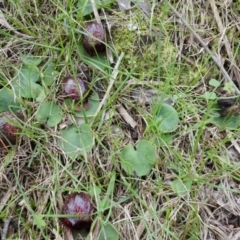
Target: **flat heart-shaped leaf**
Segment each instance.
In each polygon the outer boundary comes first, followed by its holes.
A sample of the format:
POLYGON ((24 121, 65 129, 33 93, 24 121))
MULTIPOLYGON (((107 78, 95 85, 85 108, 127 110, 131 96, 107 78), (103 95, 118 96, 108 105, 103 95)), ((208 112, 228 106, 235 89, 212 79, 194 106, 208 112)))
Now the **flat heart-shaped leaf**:
POLYGON ((35 225, 40 229, 41 229, 46 226, 46 222, 44 221, 43 216, 42 214, 37 214, 35 215, 34 216, 34 222, 33 220, 34 225, 35 225))
POLYGON ((182 181, 181 179, 178 179, 174 180, 171 184, 172 190, 177 194, 182 197, 186 195, 190 190, 191 186, 191 180, 182 181))
POLYGON ((119 240, 119 235, 118 231, 114 228, 112 224, 106 224, 102 229, 98 238, 98 240, 111 240, 109 239, 119 240))
POLYGON ((51 59, 46 63, 46 64, 43 71, 43 77, 42 79, 46 86, 50 86, 54 81, 56 76, 57 75, 55 69, 56 71, 56 67, 53 63, 51 59))
MULTIPOLYGON (((77 5, 80 9, 80 12, 81 10, 83 16, 89 15, 89 14, 93 12, 92 5, 91 6, 91 1, 89 0, 79 0, 77 4, 77 5)), ((101 8, 105 8, 113 2, 115 1, 111 0, 95 0, 95 2, 97 9, 101 8)))
POLYGON ((62 117, 62 111, 60 107, 54 103, 52 102, 45 102, 40 105, 36 114, 36 118, 39 122, 43 122, 47 124, 49 127, 53 127, 55 126, 61 121, 62 117))
POLYGON ((57 140, 58 145, 69 157, 73 159, 77 157, 80 154, 91 151, 93 146, 93 137, 92 130, 90 126, 90 125, 84 123, 79 126, 73 125, 72 125, 67 129, 61 131, 61 138, 57 140))
POLYGON ((212 118, 208 121, 211 123, 215 125, 219 128, 222 129, 235 130, 239 128, 240 124, 240 115, 228 115, 230 116, 220 117, 222 116, 214 117, 210 117, 212 118))
POLYGON ((86 116, 89 117, 94 116, 99 106, 100 102, 100 100, 98 94, 94 91, 88 101, 89 105, 89 108, 83 112, 84 111, 75 111, 74 115, 78 117, 82 117, 86 116))
POLYGON ((18 108, 20 107, 20 105, 17 100, 14 96, 13 92, 11 92, 13 91, 7 88, 3 88, 1 89, 0 90, 0 112, 7 111, 9 111, 11 107, 18 108))
POLYGON ((42 88, 39 84, 35 83, 39 80, 40 76, 40 73, 37 67, 33 65, 34 66, 29 66, 23 65, 22 67, 17 73, 13 80, 13 87, 16 95, 19 97, 31 98, 36 99, 42 90, 42 88))
POLYGON ((22 61, 24 64, 25 65, 29 66, 34 65, 36 66, 40 64, 42 60, 42 58, 38 56, 35 56, 30 54, 28 55, 21 55, 20 57, 22 61))
POLYGON ((136 151, 132 145, 128 145, 122 149, 120 156, 121 161, 121 165, 122 167, 128 174, 133 175, 135 170, 136 173, 139 177, 144 176, 149 174, 152 168, 156 162, 157 157, 156 156, 155 148, 154 147, 149 141, 145 140, 141 140, 137 143, 136 147, 136 151))
POLYGON ((158 126, 159 131, 165 133, 174 131, 177 127, 179 120, 178 114, 176 110, 170 105, 163 103, 161 105, 156 113, 154 120, 156 125, 158 126))

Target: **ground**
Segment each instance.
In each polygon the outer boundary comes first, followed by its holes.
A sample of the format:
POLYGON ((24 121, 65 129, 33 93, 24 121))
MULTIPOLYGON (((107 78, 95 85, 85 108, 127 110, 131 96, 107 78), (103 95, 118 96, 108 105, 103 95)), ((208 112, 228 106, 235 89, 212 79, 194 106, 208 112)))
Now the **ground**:
POLYGON ((10 0, 0 2, 1 45, 0 90, 0 111, 4 112, 12 106, 11 111, 20 111, 24 116, 24 120, 12 121, 19 129, 17 143, 12 146, 2 146, 0 158, 0 233, 3 239, 111 239, 132 240, 169 239, 223 239, 240 239, 240 189, 239 105, 235 100, 229 105, 225 102, 239 96, 240 78, 240 14, 240 1, 194 1, 190 0, 172 1, 113 1, 97 1, 98 13, 93 14, 90 1, 80 0, 60 0, 48 1, 10 0), (68 230, 60 222, 64 200, 73 192, 85 192, 91 197, 94 210, 92 227, 89 233, 68 230), (91 57, 81 48, 85 22, 100 18, 106 32, 107 52, 100 56, 91 57), (91 90, 90 111, 81 111, 85 105, 81 102, 77 106, 70 101, 66 101, 60 80, 69 75, 78 76, 88 81, 91 90), (108 235, 104 238, 103 231, 108 235))

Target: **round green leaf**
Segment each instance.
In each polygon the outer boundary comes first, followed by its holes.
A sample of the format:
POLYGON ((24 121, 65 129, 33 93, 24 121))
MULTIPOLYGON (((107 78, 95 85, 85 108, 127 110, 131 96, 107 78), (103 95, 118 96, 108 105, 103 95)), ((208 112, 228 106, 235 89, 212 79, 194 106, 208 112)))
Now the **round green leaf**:
POLYGON ((36 114, 36 118, 39 122, 43 122, 47 124, 49 127, 53 127, 55 126, 61 121, 62 117, 62 111, 60 107, 54 103, 52 102, 45 102, 40 105, 36 114))
POLYGON ((111 240, 109 239, 119 240, 119 235, 118 231, 114 228, 112 224, 106 224, 102 229, 98 238, 98 240, 111 240))
POLYGON ((13 86, 15 94, 19 97, 31 98, 36 99, 42 90, 42 88, 40 85, 36 83, 39 79, 40 77, 40 73, 38 69, 35 65, 31 66, 27 66, 25 65, 18 71, 13 80, 13 86))
POLYGON ((191 180, 182 181, 181 179, 178 179, 174 180, 171 184, 172 190, 177 194, 182 197, 186 195, 190 190, 191 186, 191 180))
POLYGON ((235 130, 239 128, 240 124, 240 115, 231 115, 223 117, 219 116, 217 117, 213 117, 208 121, 211 123, 215 125, 219 128, 222 129, 235 130))
POLYGON ((210 85, 217 88, 218 87, 220 86, 221 82, 215 79, 210 79, 209 84, 210 85))
MULTIPOLYGON (((82 13, 82 16, 84 16, 88 15, 93 12, 92 5, 91 6, 91 1, 89 0, 78 0, 78 1, 77 5, 79 9, 82 13)), ((108 6, 115 1, 111 0, 95 0, 95 2, 97 9, 104 8, 108 7, 108 6)))
POLYGON ((100 100, 98 94, 94 91, 89 99, 89 108, 87 110, 83 111, 76 111, 75 110, 74 115, 78 117, 82 117, 86 116, 89 117, 94 116, 99 106, 100 102, 100 100))
POLYGON ((159 131, 164 132, 162 133, 170 132, 174 131, 176 129, 179 122, 179 119, 177 111, 170 105, 163 103, 160 107, 156 114, 155 118, 155 122, 159 129, 159 131))
POLYGON ((93 136, 91 127, 87 124, 84 123, 79 126, 73 125, 72 125, 67 129, 61 131, 61 138, 57 140, 58 145, 69 157, 73 159, 77 157, 78 155, 83 153, 84 152, 90 152, 93 146, 93 136))
POLYGON ((50 86, 54 81, 56 76, 56 71, 55 66, 52 61, 51 58, 46 64, 44 67, 43 73, 43 77, 42 79, 46 86, 50 86))
POLYGON ((28 55, 21 55, 20 57, 22 61, 25 65, 34 65, 36 66, 40 64, 42 60, 42 58, 38 56, 35 56, 30 54, 28 55))
POLYGON ((152 168, 156 162, 157 157, 156 156, 155 148, 154 147, 149 141, 145 140, 140 140, 137 144, 135 150, 132 145, 128 145, 122 149, 121 153, 120 154, 121 165, 122 167, 128 174, 133 175, 135 170, 136 173, 139 177, 144 176, 149 174, 152 168))
POLYGON ((0 112, 7 111, 9 111, 11 107, 17 108, 21 106, 20 105, 17 100, 14 96, 13 92, 9 89, 7 88, 4 88, 0 89, 0 112))
POLYGON ((204 98, 208 100, 214 100, 218 97, 217 96, 215 92, 211 92, 207 91, 201 96, 204 98))

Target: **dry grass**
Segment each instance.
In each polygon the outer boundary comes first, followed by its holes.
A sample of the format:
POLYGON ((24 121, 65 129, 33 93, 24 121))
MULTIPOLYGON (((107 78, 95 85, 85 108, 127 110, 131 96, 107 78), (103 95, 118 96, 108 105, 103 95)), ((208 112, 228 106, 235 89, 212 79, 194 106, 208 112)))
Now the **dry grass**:
MULTIPOLYGON (((120 12, 116 3, 99 16, 105 18, 110 33, 109 44, 117 56, 113 55, 115 62, 121 52, 125 52, 116 80, 111 87, 108 100, 94 120, 92 125, 96 141, 92 152, 73 161, 62 152, 57 145, 58 128, 40 128, 34 117, 39 103, 23 100, 22 105, 25 116, 29 119, 22 128, 21 140, 17 146, 7 151, 1 151, 0 166, 0 232, 3 240, 8 239, 67 239, 71 237, 61 226, 58 219, 65 196, 72 192, 79 191, 91 192, 97 209, 96 220, 100 227, 109 221, 118 230, 121 240, 180 239, 227 240, 240 239, 239 177, 239 166, 240 149, 239 128, 233 131, 220 129, 207 122, 211 114, 209 108, 213 103, 199 97, 210 89, 208 83, 211 78, 227 81, 222 71, 218 68, 204 48, 164 1, 156 3, 151 3, 153 12, 148 18, 137 6, 128 11, 120 12), (149 89, 154 90, 154 94, 162 92, 175 97, 175 107, 180 117, 180 122, 177 130, 171 133, 172 141, 163 146, 156 145, 158 156, 157 163, 148 176, 142 178, 128 176, 119 165, 119 151, 129 143, 134 143, 143 138, 153 141, 159 135, 151 119, 151 103, 145 104, 149 99, 137 96, 136 92, 146 93, 149 89), (173 191, 172 184, 177 178, 186 184, 191 183, 185 196, 178 195, 173 191), (121 104, 138 125, 133 130, 116 110, 121 104), (151 43, 141 36, 155 35, 151 43), (130 23, 138 28, 131 31, 128 28, 130 23), (107 118, 107 114, 114 110, 114 116, 107 118), (38 216, 43 217, 39 228, 38 216)), ((26 1, 5 1, 2 12, 9 24, 3 21, 1 30, 0 85, 10 87, 15 70, 21 68, 20 55, 30 53, 41 57, 52 56, 56 62, 58 74, 47 98, 55 98, 58 102, 57 90, 59 81, 66 73, 83 65, 75 47, 82 35, 77 31, 83 24, 82 16, 76 12, 76 1, 26 1)), ((240 15, 240 2, 227 0, 223 2, 182 0, 183 1, 169 1, 200 37, 222 65, 236 86, 240 87, 240 47, 240 15)), ((103 76, 95 71, 94 76, 101 79, 100 86, 96 84, 96 89, 103 99, 109 86, 109 77, 112 73, 112 68, 103 76)), ((96 226, 89 237, 97 235, 96 226)), ((70 119, 67 112, 63 122, 70 119)))

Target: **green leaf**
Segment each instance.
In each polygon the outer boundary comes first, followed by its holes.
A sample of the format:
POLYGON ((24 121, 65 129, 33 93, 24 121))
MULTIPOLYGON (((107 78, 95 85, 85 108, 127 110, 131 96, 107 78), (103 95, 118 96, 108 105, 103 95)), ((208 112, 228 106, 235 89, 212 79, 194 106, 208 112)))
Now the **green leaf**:
POLYGON ((155 123, 158 127, 159 131, 165 133, 174 131, 176 129, 179 122, 179 119, 177 111, 170 105, 164 103, 160 105, 158 110, 154 119, 155 123))
POLYGON ((109 62, 106 55, 105 54, 101 54, 97 56, 91 56, 87 54, 82 44, 80 44, 77 49, 78 51, 78 53, 81 59, 85 64, 89 65, 102 72, 106 72, 104 70, 107 68, 109 68, 109 62))
POLYGON ((107 224, 104 226, 103 227, 98 238, 98 240, 111 240, 109 239, 119 240, 119 235, 118 231, 114 228, 112 224, 107 224))
POLYGON ((51 58, 46 64, 43 71, 43 77, 42 79, 44 83, 46 86, 50 86, 54 81, 56 76, 57 76, 56 71, 56 67, 53 63, 51 58))
POLYGON ((31 98, 36 99, 38 96, 42 91, 42 87, 38 84, 36 83, 39 79, 40 77, 40 73, 37 67, 33 65, 34 66, 29 66, 23 65, 22 67, 17 73, 13 80, 13 87, 16 94, 19 97, 31 98))
POLYGON ((210 118, 209 122, 215 125, 219 128, 222 129, 235 130, 239 128, 240 124, 240 115, 229 115, 225 117, 218 116, 210 118))
POLYGON ((90 187, 88 192, 93 198, 95 195, 96 194, 98 196, 101 194, 102 190, 100 187, 97 187, 93 186, 91 187, 90 187))
POLYGON ((182 197, 186 195, 190 190, 191 186, 191 180, 182 181, 181 179, 178 179, 174 180, 171 184, 172 190, 177 194, 182 197))
POLYGON ((89 117, 94 116, 99 106, 100 102, 100 100, 98 94, 94 91, 89 99, 89 108, 87 110, 83 111, 76 111, 75 110, 74 115, 78 117, 82 117, 86 116, 89 117))
POLYGON ((234 94, 235 92, 234 84, 231 82, 225 82, 223 89, 224 90, 228 93, 228 95, 234 94))
POLYGON ((136 147, 136 151, 132 145, 127 145, 127 146, 123 148, 120 154, 121 165, 122 167, 128 174, 133 175, 135 170, 136 173, 139 177, 144 176, 149 174, 152 168, 156 162, 157 157, 156 156, 155 148, 154 147, 149 141, 145 140, 141 140, 137 143, 136 147))
POLYGON ((157 136, 157 138, 155 140, 155 144, 160 147, 166 146, 164 147, 166 147, 170 145, 173 139, 172 135, 168 133, 164 134, 161 134, 161 136, 157 136))
POLYGON ((57 140, 58 145, 69 157, 73 159, 77 157, 80 154, 91 151, 93 146, 93 137, 92 130, 90 126, 90 125, 84 123, 79 126, 73 125, 72 125, 67 129, 61 131, 61 138, 57 140))
POLYGON ((39 122, 43 122, 47 124, 49 127, 53 127, 55 126, 61 121, 62 117, 62 111, 60 107, 53 102, 45 102, 40 105, 36 114, 36 118, 39 122))
POLYGON ((34 216, 34 222, 33 220, 34 225, 35 225, 39 228, 45 227, 46 225, 46 223, 43 219, 43 215, 41 214, 37 214, 35 215, 34 216))
POLYGON ((29 54, 30 55, 21 55, 20 57, 21 59, 24 64, 29 66, 34 65, 36 66, 40 64, 42 60, 42 58, 41 57, 37 57, 33 55, 29 54))
POLYGON ((215 92, 211 92, 207 91, 201 96, 204 98, 208 100, 214 100, 218 97, 217 96, 215 92))
POLYGON ((43 102, 45 100, 46 96, 45 90, 41 87, 41 88, 37 97, 36 96, 36 101, 39 102, 43 102))
POLYGON ((13 94, 12 90, 11 90, 7 88, 3 88, 1 89, 0 90, 0 112, 7 111, 9 111, 11 107, 18 108, 20 107, 20 105, 17 100, 17 99, 14 98, 14 94, 13 94))
POLYGON ((211 86, 215 87, 215 88, 219 87, 221 83, 217 80, 215 79, 210 79, 209 84, 211 86))
MULTIPOLYGON (((81 11, 83 16, 89 15, 89 14, 93 12, 92 6, 90 0, 79 0, 77 4, 78 8, 80 8, 80 12, 81 11)), ((105 8, 110 5, 110 4, 114 2, 113 0, 95 0, 95 2, 97 9, 104 8, 105 8)))

